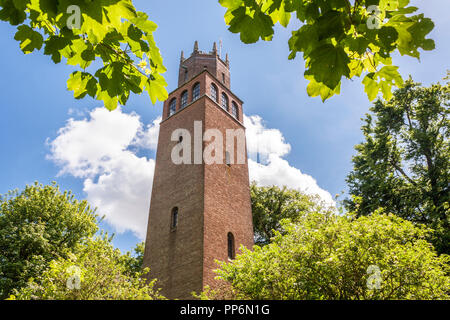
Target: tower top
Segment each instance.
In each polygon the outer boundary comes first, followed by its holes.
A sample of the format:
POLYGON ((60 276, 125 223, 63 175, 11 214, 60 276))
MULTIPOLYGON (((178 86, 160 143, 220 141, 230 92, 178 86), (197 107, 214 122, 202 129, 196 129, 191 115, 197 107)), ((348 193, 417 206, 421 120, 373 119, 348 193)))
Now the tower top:
POLYGON ((195 41, 194 46, 193 54, 194 53, 198 53, 199 52, 198 47, 198 41, 195 41))
POLYGON ((230 88, 230 73, 229 69, 230 65, 229 59, 227 53, 225 60, 222 59, 218 50, 217 43, 213 42, 212 51, 206 52, 199 50, 199 44, 197 40, 194 43, 194 47, 190 57, 186 58, 184 56, 184 51, 181 52, 178 87, 180 86, 205 70, 209 72, 227 87, 230 88))

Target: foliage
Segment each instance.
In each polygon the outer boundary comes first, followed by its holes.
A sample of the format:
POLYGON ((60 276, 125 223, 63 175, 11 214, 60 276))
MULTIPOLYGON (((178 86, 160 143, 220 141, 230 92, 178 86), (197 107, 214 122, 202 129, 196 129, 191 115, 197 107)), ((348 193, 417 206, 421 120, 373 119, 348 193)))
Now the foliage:
POLYGON ((253 223, 255 238, 255 243, 259 245, 265 245, 269 243, 271 238, 275 236, 276 231, 282 232, 281 224, 281 220, 288 219, 295 221, 302 215, 308 212, 311 212, 324 210, 325 206, 320 202, 319 198, 304 194, 294 189, 280 188, 276 186, 266 187, 258 187, 255 183, 251 183, 251 198, 253 218, 253 223))
MULTIPOLYGON (((428 230, 394 215, 376 212, 370 216, 355 217, 318 213, 309 213, 300 217, 296 223, 284 221, 285 234, 278 233, 272 243, 263 247, 255 246, 254 252, 242 247, 243 254, 237 256, 235 260, 228 263, 222 262, 218 272, 219 278, 229 282, 232 288, 227 288, 227 293, 233 293, 235 299, 427 299, 449 299, 450 286, 449 267, 450 259, 448 255, 437 255, 430 243, 425 240, 428 230)), ((211 290, 202 295, 202 298, 215 298, 218 291, 211 290)))
POLYGON ((0 197, 0 299, 8 296, 14 288, 18 289, 24 286, 30 277, 35 277, 44 271, 51 260, 66 256, 75 250, 79 243, 93 236, 97 230, 97 216, 86 201, 77 201, 71 192, 61 192, 56 184, 45 187, 36 183, 27 187, 20 193, 16 190, 0 197))
POLYGON ((229 30, 234 33, 240 33, 240 39, 245 43, 253 43, 261 39, 266 41, 271 40, 274 34, 274 25, 278 23, 287 28, 294 12, 302 26, 297 30, 292 32, 292 36, 289 40, 290 55, 288 59, 294 59, 299 51, 303 53, 306 69, 304 76, 309 82, 307 92, 309 96, 320 96, 324 100, 340 92, 342 78, 351 79, 365 75, 362 82, 370 100, 374 100, 380 91, 387 100, 392 97, 392 86, 403 87, 403 81, 397 67, 392 64, 392 56, 395 52, 420 59, 419 49, 431 50, 435 48, 434 41, 425 37, 434 27, 434 23, 422 14, 410 15, 419 9, 409 5, 410 0, 356 0, 352 3, 348 0, 219 0, 220 4, 228 9, 225 15, 225 22, 230 26, 229 30))
MULTIPOLYGON (((370 100, 374 100, 381 91, 385 99, 391 99, 393 86, 402 87, 403 81, 397 66, 393 65, 391 57, 395 52, 420 59, 419 49, 431 50, 435 48, 434 40, 425 38, 434 27, 434 23, 422 14, 410 15, 418 11, 417 7, 409 6, 409 0, 354 0, 353 4, 348 0, 219 0, 220 4, 228 9, 224 18, 231 32, 239 33, 243 43, 252 43, 262 39, 267 41, 272 39, 276 22, 287 28, 294 12, 302 26, 292 33, 289 43, 290 52, 289 59, 294 59, 300 51, 306 63, 305 78, 310 81, 306 91, 311 97, 320 96, 324 100, 340 92, 342 78, 364 77, 362 82, 370 100)), ((137 94, 147 91, 153 103, 167 98, 166 83, 162 75, 166 70, 153 36, 157 25, 148 19, 148 15, 136 10, 131 0, 0 0, 0 19, 17 27, 16 40, 20 42, 20 47, 25 54, 44 48, 44 54, 50 56, 55 63, 59 63, 64 56, 68 65, 76 66, 80 69, 72 73, 67 83, 68 89, 74 91, 74 98, 81 99, 88 95, 103 102, 108 109, 115 109, 119 103, 125 105, 131 92, 137 94), (90 65, 103 65, 93 73, 85 71, 90 65), (77 26, 77 9, 80 14, 77 26)))
POLYGON ((355 147, 357 154, 353 159, 354 168, 347 179, 352 199, 346 201, 347 208, 359 215, 367 215, 380 207, 411 221, 423 223, 436 230, 433 237, 433 243, 439 252, 450 253, 450 235, 449 180, 450 176, 449 109, 450 86, 437 84, 429 87, 422 87, 409 80, 405 87, 395 92, 393 100, 387 102, 377 101, 371 109, 372 113, 366 116, 365 123, 362 129, 366 140, 355 147))
POLYGON ((0 19, 18 27, 15 39, 20 42, 20 47, 25 54, 44 48, 44 54, 50 56, 54 63, 60 63, 64 56, 68 65, 75 66, 80 69, 72 73, 67 83, 68 89, 73 91, 75 99, 81 99, 88 95, 103 102, 109 110, 115 109, 119 103, 125 105, 131 93, 139 94, 146 90, 154 104, 157 99, 162 101, 167 98, 166 83, 162 75, 166 71, 159 51, 154 40, 153 33, 158 26, 148 19, 147 14, 137 11, 130 0, 0 0, 0 19), (85 71, 90 65, 95 66, 103 65, 93 73, 85 71), (77 7, 80 14, 77 26, 77 7))
POLYGON ((142 272, 145 244, 146 243, 142 242, 137 244, 135 248, 133 249, 133 253, 128 252, 124 255, 121 256, 121 263, 125 266, 127 274, 132 275, 142 272))
POLYGON ((118 249, 114 249, 109 239, 105 236, 91 239, 81 246, 79 253, 71 255, 67 258, 59 258, 51 262, 49 268, 35 280, 31 279, 27 286, 16 292, 11 298, 25 300, 33 299, 80 300, 144 300, 163 299, 154 288, 154 280, 148 283, 144 276, 148 269, 134 274, 129 274, 129 270, 123 263, 122 255, 118 249))

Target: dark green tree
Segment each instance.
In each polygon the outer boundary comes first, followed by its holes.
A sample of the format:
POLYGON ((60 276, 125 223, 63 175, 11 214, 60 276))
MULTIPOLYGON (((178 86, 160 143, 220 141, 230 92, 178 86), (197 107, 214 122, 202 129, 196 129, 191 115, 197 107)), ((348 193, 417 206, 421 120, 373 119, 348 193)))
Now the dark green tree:
POLYGON ((396 91, 392 100, 385 102, 378 100, 371 109, 371 113, 366 116, 362 130, 366 140, 355 147, 357 154, 352 160, 354 167, 347 180, 352 198, 345 201, 346 207, 360 215, 369 215, 375 210, 380 207, 411 221, 424 224, 436 230, 431 240, 439 252, 450 253, 449 180, 450 176, 449 115, 449 84, 444 85, 438 84, 426 88, 409 80, 405 87, 396 91))
POLYGON ((254 181, 251 185, 251 198, 253 218, 253 224, 256 244, 263 245, 270 243, 271 238, 275 236, 275 232, 282 231, 281 224, 281 220, 288 219, 295 221, 302 215, 308 212, 324 210, 325 206, 321 202, 318 197, 310 196, 293 189, 289 189, 285 187, 281 188, 276 186, 266 187, 258 187, 254 181))
POLYGON ((97 216, 86 201, 77 201, 71 192, 61 192, 56 184, 45 187, 37 183, 27 187, 22 191, 12 191, 0 197, 0 299, 8 297, 13 289, 18 289, 24 286, 30 278, 35 278, 42 273, 53 259, 64 258, 76 250, 78 245, 93 236, 98 229, 97 224, 97 216))

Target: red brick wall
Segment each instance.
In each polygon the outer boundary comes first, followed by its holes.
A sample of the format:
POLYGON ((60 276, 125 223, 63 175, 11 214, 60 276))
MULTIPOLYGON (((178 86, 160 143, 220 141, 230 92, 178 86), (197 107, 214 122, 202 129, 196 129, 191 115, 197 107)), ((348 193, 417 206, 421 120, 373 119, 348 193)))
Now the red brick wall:
POLYGON ((190 298, 190 291, 200 291, 202 286, 203 228, 203 195, 204 185, 203 181, 204 169, 202 165, 174 165, 171 160, 171 151, 176 142, 171 142, 171 133, 178 128, 187 128, 193 137, 194 120, 204 121, 204 103, 199 99, 193 104, 177 113, 167 120, 161 123, 160 128, 155 171, 152 193, 145 253, 144 258, 144 267, 150 266, 151 270, 150 277, 159 279, 158 285, 163 288, 162 294, 172 298, 190 298), (171 232, 171 212, 174 207, 178 207, 178 225, 175 231, 171 232))
MULTIPOLYGON (((204 174, 204 192, 205 196, 204 203, 204 264, 203 285, 214 286, 215 282, 214 278, 216 274, 212 271, 218 267, 213 260, 228 261, 228 252, 227 235, 229 231, 234 235, 236 252, 241 244, 251 249, 253 245, 253 231, 249 184, 248 167, 247 162, 243 164, 219 164, 205 165, 204 174)), ((238 129, 244 127, 208 98, 205 109, 205 128, 219 128, 225 138, 225 129, 238 129)), ((237 144, 235 144, 235 153, 237 152, 237 144)), ((224 153, 226 151, 224 142, 224 153)))

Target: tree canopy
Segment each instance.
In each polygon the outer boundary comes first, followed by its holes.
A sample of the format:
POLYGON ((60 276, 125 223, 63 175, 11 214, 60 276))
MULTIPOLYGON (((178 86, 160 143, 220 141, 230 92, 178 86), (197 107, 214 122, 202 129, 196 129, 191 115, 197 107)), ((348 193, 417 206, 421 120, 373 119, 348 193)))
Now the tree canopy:
POLYGON ((353 197, 346 201, 346 207, 360 215, 368 215, 379 207, 412 221, 425 224, 434 229, 433 242, 439 252, 450 253, 450 192, 449 188, 450 174, 449 116, 450 88, 449 83, 444 85, 438 84, 425 87, 408 80, 405 87, 396 91, 392 100, 385 102, 379 100, 370 108, 371 113, 366 115, 365 122, 363 127, 364 141, 356 146, 357 154, 353 158, 353 169, 348 176, 349 193, 353 197))
POLYGON ((123 254, 112 246, 112 238, 103 233, 97 235, 99 219, 95 211, 91 209, 86 201, 77 201, 71 192, 61 192, 55 183, 45 186, 36 183, 20 191, 16 190, 0 197, 0 299, 84 299, 162 299, 154 285, 155 281, 149 281, 145 278, 149 270, 142 268, 144 244, 140 243, 135 248, 133 254, 129 252, 123 254))
POLYGON ((60 258, 67 258, 69 254, 77 250, 79 244, 93 236, 98 229, 97 224, 98 217, 85 201, 77 201, 71 192, 61 192, 56 184, 45 186, 35 183, 20 192, 16 190, 0 197, 0 299, 7 297, 13 289, 18 289, 26 285, 29 278, 35 278, 46 269, 50 261, 60 258))
POLYGON ((326 212, 327 208, 320 200, 317 196, 311 196, 294 189, 288 189, 287 187, 279 188, 278 186, 262 187, 256 185, 256 183, 251 183, 251 197, 255 243, 259 245, 265 245, 269 243, 277 231, 282 232, 281 220, 288 219, 295 222, 300 216, 309 212, 319 211, 326 212))
POLYGON ((76 254, 72 254, 65 258, 59 258, 51 261, 48 268, 40 275, 28 282, 26 286, 15 292, 11 299, 30 300, 28 299, 51 300, 146 300, 163 299, 154 287, 155 280, 148 282, 144 276, 150 270, 146 269, 133 273, 128 264, 124 264, 124 257, 118 249, 114 249, 108 236, 90 238, 76 254))
POLYGON ((217 277, 225 281, 230 285, 217 290, 208 289, 199 297, 208 299, 225 296, 236 299, 292 299, 448 299, 450 290, 449 264, 450 260, 448 255, 438 255, 426 238, 429 229, 405 220, 395 215, 376 212, 369 216, 355 217, 351 215, 345 216, 313 212, 303 215, 294 223, 283 221, 284 234, 278 232, 272 242, 264 247, 254 246, 253 251, 242 247, 243 252, 233 262, 221 262, 217 277))

